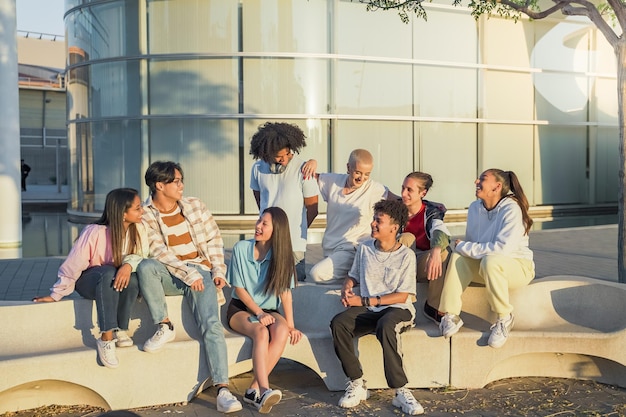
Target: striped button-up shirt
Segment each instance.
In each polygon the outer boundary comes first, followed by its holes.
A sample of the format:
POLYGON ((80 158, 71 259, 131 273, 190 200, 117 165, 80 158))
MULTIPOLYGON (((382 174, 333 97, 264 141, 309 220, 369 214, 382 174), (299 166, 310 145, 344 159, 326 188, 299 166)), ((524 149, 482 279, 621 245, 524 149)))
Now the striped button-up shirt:
MULTIPOLYGON (((198 198, 186 197, 178 201, 181 212, 187 223, 191 237, 200 258, 208 261, 212 267, 212 277, 225 279, 226 273, 226 266, 224 260, 223 240, 218 227, 212 215, 206 207, 198 198)), ((144 204, 145 210, 142 220, 146 226, 150 243, 150 256, 158 260, 164 264, 171 274, 189 285, 202 277, 196 269, 187 265, 187 261, 181 260, 168 245, 164 233, 165 226, 161 218, 160 212, 153 204, 150 196, 144 204)))

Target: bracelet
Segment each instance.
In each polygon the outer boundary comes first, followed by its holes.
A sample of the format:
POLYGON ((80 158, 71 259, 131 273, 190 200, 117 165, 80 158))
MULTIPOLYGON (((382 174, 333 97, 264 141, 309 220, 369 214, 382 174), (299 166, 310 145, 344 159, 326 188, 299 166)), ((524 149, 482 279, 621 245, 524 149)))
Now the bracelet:
POLYGON ((377 302, 376 307, 379 307, 381 304, 381 298, 380 296, 376 296, 377 302))

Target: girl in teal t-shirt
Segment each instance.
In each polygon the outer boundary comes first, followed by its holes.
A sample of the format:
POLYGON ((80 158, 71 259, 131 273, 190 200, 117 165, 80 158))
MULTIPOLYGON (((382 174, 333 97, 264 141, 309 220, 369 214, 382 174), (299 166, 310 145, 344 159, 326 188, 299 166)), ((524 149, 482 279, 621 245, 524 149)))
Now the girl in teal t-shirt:
POLYGON ((269 375, 281 356, 288 340, 293 344, 298 343, 302 336, 300 331, 295 328, 294 321, 291 289, 295 286, 295 266, 287 216, 283 210, 277 207, 270 207, 265 209, 256 224, 254 239, 237 242, 234 247, 228 272, 228 278, 234 290, 227 312, 228 325, 235 331, 251 338, 253 343, 252 354, 254 379, 244 396, 244 401, 257 407, 261 413, 266 413, 282 399, 282 393, 278 390, 269 389, 269 375), (282 304, 284 316, 279 313, 278 308, 282 304))

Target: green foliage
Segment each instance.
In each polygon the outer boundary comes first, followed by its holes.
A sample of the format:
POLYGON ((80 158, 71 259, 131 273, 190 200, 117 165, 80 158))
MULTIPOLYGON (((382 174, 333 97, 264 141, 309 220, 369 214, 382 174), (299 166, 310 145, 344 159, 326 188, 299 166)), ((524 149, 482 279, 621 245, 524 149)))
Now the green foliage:
POLYGON ((427 20, 427 15, 422 5, 423 0, 359 0, 359 2, 366 4, 367 10, 369 11, 384 10, 397 9, 400 18, 403 23, 409 23, 409 15, 414 14, 419 18, 427 20))

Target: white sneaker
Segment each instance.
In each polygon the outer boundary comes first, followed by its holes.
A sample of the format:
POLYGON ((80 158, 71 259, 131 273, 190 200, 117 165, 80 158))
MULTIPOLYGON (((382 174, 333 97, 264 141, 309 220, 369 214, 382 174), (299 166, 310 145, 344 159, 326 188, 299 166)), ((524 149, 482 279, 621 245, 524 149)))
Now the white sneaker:
POLYGON ((280 390, 276 390, 268 389, 259 397, 256 402, 256 406, 259 412, 264 414, 270 412, 273 406, 277 404, 282 398, 282 393, 280 390))
POLYGON ((458 315, 447 313, 441 318, 441 321, 439 327, 442 335, 446 338, 448 338, 457 333, 464 323, 462 319, 458 315))
POLYGON ((226 388, 220 389, 216 399, 217 407, 217 411, 224 413, 229 413, 239 411, 243 409, 242 405, 232 393, 226 388))
POLYGON ((168 323, 159 323, 158 328, 154 335, 147 341, 145 343, 143 347, 144 351, 152 353, 162 348, 164 344, 165 344, 175 339, 175 331, 173 327, 170 329, 168 323))
POLYGON ((424 410, 420 403, 415 399, 412 393, 409 389, 405 388, 400 388, 396 390, 396 394, 392 402, 393 406, 401 408, 403 412, 409 415, 416 415, 423 414, 424 410))
POLYGON ((115 340, 105 341, 101 339, 97 339, 97 347, 98 357, 100 361, 105 367, 112 368, 117 368, 119 364, 116 354, 115 340))
POLYGON ((120 348, 129 347, 133 346, 134 343, 132 339, 128 336, 126 332, 122 330, 116 330, 114 336, 116 340, 116 346, 120 348))
POLYGON ((344 395, 339 399, 338 405, 343 408, 351 408, 357 406, 360 402, 369 399, 369 393, 361 378, 353 381, 349 381, 344 395))
POLYGON ((498 319, 491 327, 491 334, 488 341, 489 346, 493 348, 499 348, 503 346, 506 341, 513 326, 514 322, 514 317, 511 313, 508 318, 498 319))

